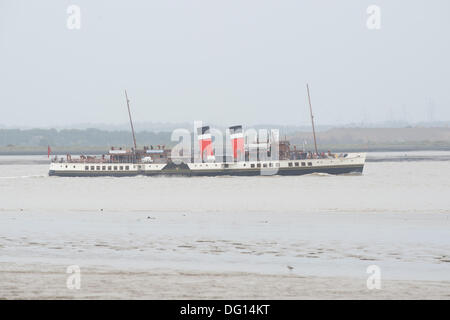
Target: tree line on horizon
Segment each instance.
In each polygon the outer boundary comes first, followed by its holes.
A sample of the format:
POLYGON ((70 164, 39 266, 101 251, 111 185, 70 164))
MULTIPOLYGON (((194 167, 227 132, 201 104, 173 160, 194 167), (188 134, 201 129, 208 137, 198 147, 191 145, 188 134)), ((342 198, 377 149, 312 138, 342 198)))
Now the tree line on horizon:
MULTIPOLYGON (((132 146, 133 142, 131 132, 126 130, 111 131, 91 128, 87 129, 0 129, 0 147, 79 147, 132 146)), ((337 144, 395 143, 410 142, 438 142, 450 144, 450 128, 439 128, 339 128, 331 129, 317 133, 318 143, 332 145, 337 144)), ((171 141, 171 132, 137 131, 136 138, 138 146, 162 145, 173 146, 176 142, 171 141)), ((313 143, 311 132, 294 132, 287 135, 291 143, 298 145, 313 143)))
MULTIPOLYGON (((64 129, 60 130, 52 129, 0 129, 0 145, 4 147, 21 146, 59 146, 64 147, 81 146, 86 147, 109 146, 131 146, 133 142, 131 132, 123 130, 117 131, 110 131, 95 129, 64 129)), ((141 131, 136 133, 136 139, 139 145, 170 145, 171 132, 158 132, 141 131)))

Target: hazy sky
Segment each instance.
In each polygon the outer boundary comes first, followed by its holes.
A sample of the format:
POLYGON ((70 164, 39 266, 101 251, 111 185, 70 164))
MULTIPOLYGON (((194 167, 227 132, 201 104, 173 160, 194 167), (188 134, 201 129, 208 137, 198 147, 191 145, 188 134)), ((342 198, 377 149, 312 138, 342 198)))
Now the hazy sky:
POLYGON ((450 0, 419 1, 343 0, 174 0, 144 1, 44 0, 40 1, 0 0, 0 125, 15 126, 60 126, 81 123, 120 123, 128 121, 123 90, 128 89, 135 121, 177 122, 199 120, 223 125, 269 123, 292 125, 309 123, 305 84, 310 83, 314 111, 318 124, 404 120, 411 121, 450 120, 450 0), (377 4, 381 10, 381 30, 371 30, 366 26, 368 5, 377 4), (77 5, 81 10, 81 30, 67 28, 68 5, 77 5))

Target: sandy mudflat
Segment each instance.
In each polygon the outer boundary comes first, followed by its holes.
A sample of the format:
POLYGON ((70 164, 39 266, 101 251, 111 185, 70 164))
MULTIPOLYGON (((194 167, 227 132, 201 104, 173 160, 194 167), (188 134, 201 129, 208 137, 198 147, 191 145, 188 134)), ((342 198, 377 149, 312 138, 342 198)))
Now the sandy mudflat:
POLYGON ((296 275, 275 275, 231 272, 227 273, 184 272, 159 270, 139 271, 124 271, 104 267, 82 269, 80 290, 67 289, 66 282, 68 275, 65 266, 31 265, 21 265, 2 262, 0 266, 0 299, 7 299, 450 299, 450 281, 418 281, 384 280, 380 290, 367 290, 366 279, 338 277, 304 277, 296 275))

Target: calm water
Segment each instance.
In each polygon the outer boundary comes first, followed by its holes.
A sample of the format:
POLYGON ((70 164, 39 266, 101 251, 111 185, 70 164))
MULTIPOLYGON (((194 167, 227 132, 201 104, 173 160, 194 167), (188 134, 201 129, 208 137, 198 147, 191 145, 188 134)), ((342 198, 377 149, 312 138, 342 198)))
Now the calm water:
POLYGON ((219 272, 238 271, 281 275, 289 273, 320 276, 367 277, 366 267, 373 264, 378 265, 386 279, 437 280, 450 280, 450 161, 432 161, 434 153, 425 153, 431 160, 399 162, 368 162, 362 176, 311 175, 294 177, 234 177, 170 178, 166 177, 98 178, 64 178, 47 176, 48 165, 36 164, 46 157, 0 157, 0 264, 21 264, 78 265, 82 267, 111 267, 123 270, 149 270, 153 268, 219 272), (21 165, 11 164, 20 159, 21 165))

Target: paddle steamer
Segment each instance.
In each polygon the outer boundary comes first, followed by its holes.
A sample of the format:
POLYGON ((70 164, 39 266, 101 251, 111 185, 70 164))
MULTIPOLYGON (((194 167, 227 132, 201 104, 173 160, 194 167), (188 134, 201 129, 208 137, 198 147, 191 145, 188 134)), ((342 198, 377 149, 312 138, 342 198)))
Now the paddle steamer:
POLYGON ((100 156, 88 156, 82 155, 77 158, 68 155, 64 158, 53 157, 49 171, 49 176, 114 176, 118 177, 143 175, 150 176, 218 176, 222 175, 239 176, 274 175, 301 175, 315 173, 339 174, 362 173, 365 162, 366 153, 346 153, 334 154, 330 152, 319 152, 317 146, 309 90, 307 86, 314 140, 315 152, 308 152, 292 147, 289 141, 285 140, 280 141, 271 134, 262 144, 258 139, 252 141, 244 133, 241 125, 229 127, 226 143, 232 148, 225 148, 224 152, 216 152, 209 126, 204 126, 197 128, 196 137, 198 147, 187 155, 178 152, 175 157, 173 151, 163 146, 137 148, 128 96, 125 92, 133 139, 134 147, 130 148, 111 148, 108 153, 100 156), (225 150, 231 149, 229 155, 225 150))

